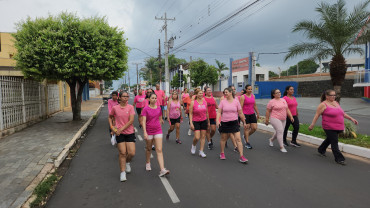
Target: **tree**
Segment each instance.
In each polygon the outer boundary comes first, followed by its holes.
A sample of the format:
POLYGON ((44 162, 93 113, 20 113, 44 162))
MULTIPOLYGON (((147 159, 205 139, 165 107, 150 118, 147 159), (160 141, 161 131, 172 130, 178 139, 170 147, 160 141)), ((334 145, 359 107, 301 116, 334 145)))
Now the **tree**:
MULTIPOLYGON (((322 60, 331 56, 330 71, 331 80, 335 91, 336 90, 338 101, 340 98, 341 87, 344 81, 347 68, 344 56, 346 54, 356 53, 363 54, 363 49, 355 45, 354 44, 358 33, 365 24, 370 14, 366 9, 370 1, 369 0, 356 6, 352 12, 353 13, 348 14, 346 9, 344 0, 338 0, 335 4, 331 5, 323 1, 316 9, 320 16, 320 20, 318 22, 307 20, 299 22, 293 27, 293 32, 303 32, 311 42, 305 42, 293 45, 289 48, 289 52, 285 57, 285 61, 298 55, 307 54, 311 54, 310 60, 318 59, 322 60)), ((368 31, 358 39, 361 41, 370 40, 368 31)))
POLYGON ((200 59, 197 60, 190 63, 190 75, 192 86, 202 86, 206 84, 212 84, 212 85, 216 84, 218 79, 219 79, 219 74, 217 68, 213 66, 207 64, 204 60, 200 59))
POLYGON ((279 75, 272 71, 269 71, 269 75, 270 79, 272 77, 278 77, 279 75))
POLYGON ((17 31, 14 35, 17 52, 15 57, 17 68, 21 69, 25 77, 31 77, 38 80, 49 79, 66 81, 70 87, 71 100, 73 116, 73 120, 81 120, 81 104, 83 88, 89 80, 112 80, 122 76, 127 67, 128 48, 123 37, 124 32, 115 27, 110 27, 105 17, 80 18, 75 14, 63 12, 57 16, 51 16, 44 18, 37 18, 33 20, 29 18, 16 24, 17 31))
MULTIPOLYGON (((311 74, 316 72, 319 65, 314 62, 313 60, 307 59, 299 62, 298 63, 298 73, 301 74, 311 74)), ((283 71, 282 74, 283 76, 290 75, 297 75, 297 65, 293 65, 292 67, 291 65, 287 71, 283 71), (287 72, 288 70, 288 74, 287 72)))
POLYGON ((215 59, 217 67, 218 74, 219 78, 219 89, 221 92, 221 78, 225 77, 224 76, 224 73, 223 75, 222 71, 229 70, 229 68, 225 66, 227 65, 221 62, 216 59, 215 59))
MULTIPOLYGON (((175 88, 179 88, 180 86, 180 78, 179 73, 176 73, 173 77, 171 81, 171 87, 175 88)), ((185 73, 183 76, 181 87, 182 87, 187 84, 187 76, 185 73)))
POLYGON ((111 88, 109 87, 112 87, 113 83, 113 81, 111 80, 105 80, 104 83, 105 87, 104 85, 105 89, 111 88))

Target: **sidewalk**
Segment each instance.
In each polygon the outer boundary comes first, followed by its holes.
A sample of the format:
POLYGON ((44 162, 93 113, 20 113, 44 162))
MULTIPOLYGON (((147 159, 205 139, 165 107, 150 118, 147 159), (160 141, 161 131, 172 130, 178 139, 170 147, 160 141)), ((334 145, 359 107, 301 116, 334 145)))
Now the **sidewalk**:
POLYGON ((31 195, 34 188, 42 178, 37 176, 41 173, 45 174, 54 167, 55 160, 61 158, 61 153, 66 151, 65 147, 69 145, 71 141, 80 130, 87 123, 90 119, 100 108, 102 104, 102 100, 91 100, 82 103, 81 115, 82 121, 72 121, 72 114, 71 109, 55 114, 50 118, 4 138, 0 140, 0 208, 6 208, 10 207, 19 208, 31 195))
MULTIPOLYGON (((343 110, 347 113, 365 116, 370 116, 370 103, 365 102, 365 101, 360 98, 341 98, 341 102, 340 104, 343 110)), ((316 109, 320 102, 320 98, 316 97, 307 98, 307 97, 301 98, 303 97, 298 97, 300 98, 296 98, 296 99, 298 103, 298 108, 301 109, 316 110, 316 109)), ((269 99, 256 99, 256 103, 258 104, 267 105, 267 103, 271 100, 269 99)))

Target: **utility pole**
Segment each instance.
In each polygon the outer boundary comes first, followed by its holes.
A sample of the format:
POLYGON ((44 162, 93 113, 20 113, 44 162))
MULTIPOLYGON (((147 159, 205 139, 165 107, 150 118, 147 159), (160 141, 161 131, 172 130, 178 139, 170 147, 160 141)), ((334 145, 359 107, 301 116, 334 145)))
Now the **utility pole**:
POLYGON ((136 91, 138 95, 138 91, 139 87, 138 89, 139 79, 138 66, 139 65, 142 63, 132 63, 132 64, 136 65, 137 79, 136 91))
POLYGON ((161 88, 162 85, 162 78, 161 80, 162 76, 162 72, 161 59, 161 49, 160 38, 159 41, 159 53, 158 57, 159 63, 159 72, 160 70, 159 77, 159 82, 161 88))
POLYGON ((130 93, 131 84, 130 83, 130 76, 129 72, 130 70, 128 68, 128 80, 129 86, 128 87, 130 93))
POLYGON ((164 26, 162 27, 162 31, 164 28, 165 32, 165 44, 164 42, 165 50, 165 84, 165 90, 168 96, 169 94, 169 75, 168 60, 169 46, 167 38, 167 20, 175 20, 175 18, 171 19, 172 18, 167 18, 166 13, 165 14, 163 19, 163 17, 159 18, 155 17, 156 20, 164 20, 164 26))

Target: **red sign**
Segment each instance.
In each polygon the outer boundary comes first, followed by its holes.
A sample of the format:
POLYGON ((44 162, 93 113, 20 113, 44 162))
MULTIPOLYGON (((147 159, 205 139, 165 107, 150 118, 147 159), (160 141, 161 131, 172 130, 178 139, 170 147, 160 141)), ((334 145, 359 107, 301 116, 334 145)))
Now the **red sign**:
POLYGON ((245 71, 249 69, 249 58, 241 58, 243 59, 239 59, 232 62, 232 72, 234 72, 245 71))

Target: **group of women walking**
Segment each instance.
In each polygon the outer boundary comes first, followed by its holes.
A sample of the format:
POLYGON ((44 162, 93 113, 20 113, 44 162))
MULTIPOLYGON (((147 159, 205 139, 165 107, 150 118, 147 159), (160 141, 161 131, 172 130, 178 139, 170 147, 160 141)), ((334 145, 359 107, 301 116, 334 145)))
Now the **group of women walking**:
MULTIPOLYGON (((165 140, 169 140, 172 132, 176 131, 175 135, 177 144, 182 144, 180 136, 180 128, 185 117, 189 118, 189 136, 193 131, 194 135, 190 150, 190 154, 196 155, 198 143, 199 145, 198 155, 202 158, 206 158, 205 148, 206 140, 209 151, 214 148, 213 138, 217 127, 221 135, 219 159, 226 160, 225 148, 230 137, 234 146, 234 151, 239 153, 239 162, 247 164, 248 160, 244 155, 240 126, 242 125, 244 142, 247 149, 253 149, 249 138, 257 129, 257 121, 260 115, 252 89, 251 85, 246 85, 241 96, 235 97, 235 88, 229 87, 224 89, 222 99, 218 105, 209 87, 205 87, 204 92, 198 88, 189 93, 186 88, 180 96, 177 91, 173 91, 167 100, 165 93, 157 88, 155 92, 149 88, 146 92, 140 89, 135 97, 133 106, 128 103, 129 94, 125 92, 118 94, 122 101, 118 104, 113 96, 113 101, 109 101, 109 121, 111 134, 116 136, 117 146, 119 152, 120 176, 120 181, 126 181, 126 174, 131 172, 131 161, 135 154, 135 136, 133 124, 135 112, 134 107, 138 115, 139 127, 143 129, 143 133, 146 144, 146 161, 145 170, 151 171, 150 155, 152 150, 156 151, 157 159, 160 169, 159 176, 165 176, 171 172, 164 167, 162 144, 163 132, 161 127, 164 122, 163 110, 165 111, 169 126, 165 140), (166 109, 162 104, 166 103, 166 109)), ((290 145, 296 147, 300 147, 297 141, 299 126, 298 112, 297 108, 298 104, 294 94, 293 86, 286 86, 283 98, 279 89, 271 90, 271 98, 266 108, 265 125, 271 124, 275 130, 273 135, 268 142, 269 146, 274 147, 274 140, 277 140, 281 152, 286 153, 285 147, 289 145, 286 138, 289 127, 293 126, 292 138, 290 145)), ((335 91, 327 90, 322 97, 315 116, 308 130, 312 129, 320 115, 322 115, 322 125, 327 137, 318 149, 319 155, 324 156, 328 145, 331 145, 336 162, 343 165, 345 160, 338 148, 338 135, 344 128, 344 117, 357 124, 358 122, 343 111, 335 100, 335 91)))

